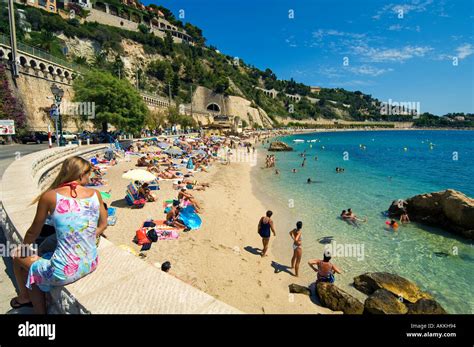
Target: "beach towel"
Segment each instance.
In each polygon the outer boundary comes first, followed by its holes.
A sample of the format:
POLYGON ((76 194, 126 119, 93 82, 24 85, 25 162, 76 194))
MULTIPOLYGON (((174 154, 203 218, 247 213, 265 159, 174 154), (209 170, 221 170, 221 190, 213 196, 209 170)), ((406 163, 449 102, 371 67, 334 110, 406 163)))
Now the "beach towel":
POLYGON ((197 229, 201 227, 202 221, 198 214, 195 211, 194 206, 190 205, 180 210, 179 217, 187 227, 193 230, 197 229))
POLYGON ((107 222, 108 226, 112 226, 116 224, 117 219, 116 212, 116 208, 114 207, 110 207, 107 209, 108 219, 107 217, 107 222))

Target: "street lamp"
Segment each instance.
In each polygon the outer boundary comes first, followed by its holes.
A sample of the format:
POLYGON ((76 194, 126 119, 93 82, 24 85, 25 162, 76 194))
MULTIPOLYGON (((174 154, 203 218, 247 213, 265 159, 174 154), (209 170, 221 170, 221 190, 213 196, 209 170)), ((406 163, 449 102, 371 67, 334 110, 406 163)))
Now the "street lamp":
POLYGON ((64 90, 58 86, 54 83, 51 87, 51 91, 54 97, 57 113, 58 126, 59 134, 59 146, 65 146, 65 140, 63 136, 62 123, 62 116, 60 112, 60 107, 62 99, 64 95, 64 90))

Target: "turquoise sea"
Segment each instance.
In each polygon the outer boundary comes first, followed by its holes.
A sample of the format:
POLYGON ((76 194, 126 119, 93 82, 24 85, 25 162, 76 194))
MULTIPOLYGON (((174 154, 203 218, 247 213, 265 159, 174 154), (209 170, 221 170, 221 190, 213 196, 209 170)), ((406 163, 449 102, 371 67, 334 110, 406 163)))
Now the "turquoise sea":
MULTIPOLYGON (((386 271, 396 273, 415 282, 423 289, 429 291, 449 313, 474 313, 474 248, 473 243, 438 229, 413 223, 400 227, 397 233, 386 229, 385 218, 382 214, 394 199, 405 199, 414 195, 452 188, 474 198, 474 131, 361 131, 357 132, 333 132, 286 136, 279 139, 294 147, 294 152, 276 153, 279 176, 270 169, 256 169, 256 184, 264 192, 268 201, 287 209, 291 224, 299 220, 303 221, 303 262, 301 266, 304 274, 308 275, 311 271, 306 265, 307 258, 321 258, 325 243, 344 245, 355 245, 360 253, 333 257, 333 262, 342 267, 344 274, 337 277, 337 283, 344 288, 350 288, 354 276, 370 271, 386 271), (356 228, 339 219, 341 211, 350 207, 359 217, 367 217, 368 221, 356 228), (299 154, 305 151, 306 155, 305 167, 301 167, 303 159, 299 154), (335 167, 343 167, 346 172, 337 174, 335 167), (312 184, 306 184, 308 177, 317 182, 312 184), (295 138, 305 142, 294 143, 295 138), (298 169, 297 173, 292 173, 293 168, 298 169)), ((290 256, 291 243, 286 238, 287 230, 280 230, 283 236, 277 242, 287 242, 290 256)))

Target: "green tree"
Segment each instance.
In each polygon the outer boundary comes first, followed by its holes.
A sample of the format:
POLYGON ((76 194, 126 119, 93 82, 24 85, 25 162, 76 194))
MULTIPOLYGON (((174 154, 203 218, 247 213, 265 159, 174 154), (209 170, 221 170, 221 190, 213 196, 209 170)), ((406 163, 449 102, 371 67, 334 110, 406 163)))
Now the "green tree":
POLYGON ((153 61, 148 65, 147 72, 148 75, 156 78, 162 81, 165 81, 168 74, 170 73, 171 69, 171 65, 168 61, 164 60, 157 60, 153 61))
POLYGON ((125 79, 119 79, 106 72, 92 71, 82 77, 75 80, 73 86, 75 94, 74 101, 81 102, 91 102, 95 103, 95 117, 91 120, 97 127, 101 127, 103 131, 107 131, 107 124, 109 123, 121 130, 130 131, 136 131, 142 128, 149 111, 141 96, 133 86, 125 79))
POLYGON ((171 91, 173 96, 177 96, 179 92, 180 84, 179 77, 177 73, 174 73, 173 76, 171 84, 171 91))
POLYGON ((170 32, 168 31, 167 30, 165 36, 164 41, 163 54, 168 55, 172 55, 173 51, 173 38, 170 32))

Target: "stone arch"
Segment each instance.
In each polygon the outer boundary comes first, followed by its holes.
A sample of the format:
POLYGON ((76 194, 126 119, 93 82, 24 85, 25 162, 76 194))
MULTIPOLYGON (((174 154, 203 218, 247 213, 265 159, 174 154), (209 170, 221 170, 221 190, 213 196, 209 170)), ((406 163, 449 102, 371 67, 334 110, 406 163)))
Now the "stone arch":
POLYGON ((62 76, 63 72, 59 67, 58 69, 57 67, 56 72, 58 76, 62 76))
POLYGON ((12 54, 10 51, 7 55, 9 61, 12 61, 12 54))
POLYGON ((47 70, 46 66, 45 64, 41 62, 39 65, 39 69, 44 72, 47 70))
POLYGON ((4 50, 0 48, 0 59, 5 59, 6 55, 5 51, 4 50))
POLYGON ((28 62, 27 60, 24 56, 20 56, 19 58, 19 62, 22 67, 24 67, 28 66, 28 62))
POLYGON ((107 9, 105 4, 101 2, 96 2, 94 6, 94 9, 96 9, 103 12, 107 12, 107 9))
POLYGON ((54 67, 52 66, 48 66, 48 70, 51 75, 54 75, 55 74, 54 67))
POLYGON ((65 70, 67 71, 64 71, 64 76, 67 78, 71 77, 70 76, 70 75, 69 71, 65 70))
POLYGON ((29 63, 32 68, 37 68, 38 66, 36 61, 37 60, 31 59, 29 63))
POLYGON ((219 112, 220 112, 221 108, 220 107, 217 103, 211 103, 209 104, 208 104, 206 108, 208 111, 219 112))
POLYGON ((110 14, 115 16, 119 16, 119 12, 117 7, 109 4, 109 12, 110 14))

